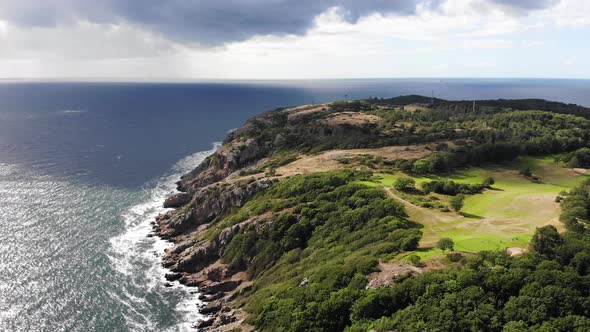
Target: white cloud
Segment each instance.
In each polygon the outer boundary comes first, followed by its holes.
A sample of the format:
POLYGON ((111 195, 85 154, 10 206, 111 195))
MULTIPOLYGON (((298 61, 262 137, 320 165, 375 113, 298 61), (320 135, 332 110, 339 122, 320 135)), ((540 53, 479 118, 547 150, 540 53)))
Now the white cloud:
POLYGON ((522 43, 523 46, 527 48, 543 46, 545 45, 545 42, 541 40, 523 40, 522 43))
POLYGON ((559 4, 556 7, 546 11, 545 15, 561 26, 572 27, 583 27, 590 26, 590 1, 586 0, 561 0, 559 4))

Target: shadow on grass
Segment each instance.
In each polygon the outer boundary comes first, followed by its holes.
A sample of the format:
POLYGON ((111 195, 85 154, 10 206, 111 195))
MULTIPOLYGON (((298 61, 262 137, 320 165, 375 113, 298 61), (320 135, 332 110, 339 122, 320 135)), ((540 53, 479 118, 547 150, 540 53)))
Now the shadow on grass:
POLYGON ((500 188, 494 187, 485 188, 488 190, 497 191, 505 191, 505 190, 500 188))
POLYGON ((422 247, 418 248, 415 250, 413 251, 418 252, 427 252, 433 249, 435 249, 435 246, 432 246, 428 247, 422 247))
POLYGON ((462 215, 467 218, 476 219, 483 219, 483 217, 481 216, 469 213, 461 212, 461 216, 462 215))

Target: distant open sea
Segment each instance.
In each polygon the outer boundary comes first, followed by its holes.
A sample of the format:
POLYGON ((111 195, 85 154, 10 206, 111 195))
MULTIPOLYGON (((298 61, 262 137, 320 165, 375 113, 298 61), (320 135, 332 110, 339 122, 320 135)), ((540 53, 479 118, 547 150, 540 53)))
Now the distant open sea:
POLYGON ((228 131, 239 126, 252 115, 278 107, 335 100, 419 94, 449 99, 541 98, 590 106, 590 80, 492 79, 400 79, 224 82, 184 84, 136 83, 0 83, 0 331, 188 331, 199 316, 196 310, 198 302, 195 290, 180 286, 166 287, 159 259, 167 243, 146 236, 165 196, 174 190, 174 182, 205 158, 228 131))

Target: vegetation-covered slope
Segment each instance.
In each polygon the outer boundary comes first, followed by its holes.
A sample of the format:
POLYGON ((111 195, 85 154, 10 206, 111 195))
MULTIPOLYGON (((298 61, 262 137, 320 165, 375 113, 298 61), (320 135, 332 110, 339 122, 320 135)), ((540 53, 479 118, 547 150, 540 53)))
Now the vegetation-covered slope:
POLYGON ((561 218, 569 230, 561 235, 553 225, 558 225, 556 195, 582 181, 584 171, 564 167, 586 167, 589 159, 590 120, 572 114, 588 116, 584 107, 532 100, 459 102, 436 100, 432 106, 425 97, 409 96, 396 98, 300 106, 261 114, 228 136, 220 149, 178 183, 183 192, 167 200, 167 206, 178 208, 158 217, 157 233, 177 243, 167 252, 164 263, 174 271, 166 277, 199 287, 209 304, 202 312, 215 314, 200 324, 202 328, 278 331, 526 331, 583 331, 589 328, 589 295, 587 219, 587 183, 570 194, 560 193, 564 213, 561 218), (552 217, 515 213, 511 201, 527 200, 527 209, 543 210, 550 202, 552 217), (496 225, 505 231, 485 246, 474 246, 496 225), (504 249, 514 244, 526 254, 514 258, 504 249), (554 154, 555 159, 524 158, 514 161, 516 157, 554 154), (535 196, 539 190, 552 196, 547 199, 535 196), (429 248, 439 243, 442 250, 429 248), (540 169, 540 161, 550 166, 540 169))

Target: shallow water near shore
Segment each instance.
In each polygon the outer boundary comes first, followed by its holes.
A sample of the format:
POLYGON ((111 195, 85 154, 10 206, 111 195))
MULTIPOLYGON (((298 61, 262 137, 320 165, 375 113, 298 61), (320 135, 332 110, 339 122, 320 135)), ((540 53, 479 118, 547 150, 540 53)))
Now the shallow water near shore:
POLYGON ((504 80, 417 79, 413 80, 355 80, 227 82, 188 84, 34 83, 0 83, 0 331, 189 331, 199 317, 195 290, 172 283, 172 287, 167 287, 160 261, 161 253, 170 244, 148 236, 154 216, 163 211, 160 204, 175 188, 175 181, 198 164, 231 129, 237 127, 254 114, 283 106, 348 98, 389 97, 405 94, 421 94, 453 99, 496 98, 543 98, 590 105, 590 80, 504 80))

